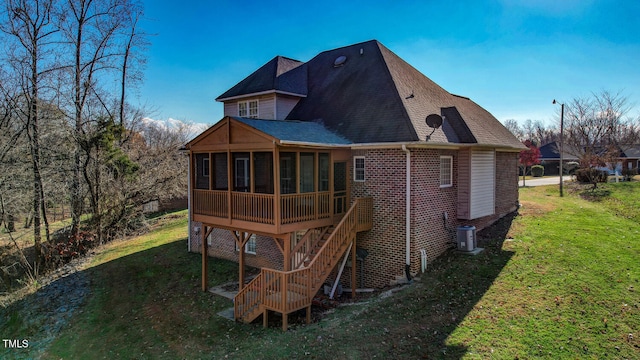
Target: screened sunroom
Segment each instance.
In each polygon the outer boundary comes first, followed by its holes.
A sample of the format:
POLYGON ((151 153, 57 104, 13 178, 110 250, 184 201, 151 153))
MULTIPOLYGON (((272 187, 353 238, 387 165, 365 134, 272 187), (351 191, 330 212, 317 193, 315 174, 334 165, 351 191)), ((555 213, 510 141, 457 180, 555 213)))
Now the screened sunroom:
POLYGON ((251 119, 226 117, 217 124, 188 144, 191 157, 191 179, 193 219, 216 227, 270 234, 281 234, 299 230, 331 225, 344 214, 349 204, 347 182, 349 151, 346 140, 330 132, 318 124, 307 122, 251 119))

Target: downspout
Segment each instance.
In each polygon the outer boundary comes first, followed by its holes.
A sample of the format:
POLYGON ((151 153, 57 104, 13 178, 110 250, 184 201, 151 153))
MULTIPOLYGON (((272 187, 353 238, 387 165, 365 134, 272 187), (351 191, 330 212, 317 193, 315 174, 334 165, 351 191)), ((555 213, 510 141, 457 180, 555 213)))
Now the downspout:
POLYGON ((406 197, 405 222, 405 238, 406 243, 405 256, 406 256, 405 263, 405 269, 406 277, 408 281, 413 281, 410 272, 410 243, 411 207, 411 179, 410 174, 411 164, 410 159, 411 153, 404 143, 401 148, 406 154, 406 197))

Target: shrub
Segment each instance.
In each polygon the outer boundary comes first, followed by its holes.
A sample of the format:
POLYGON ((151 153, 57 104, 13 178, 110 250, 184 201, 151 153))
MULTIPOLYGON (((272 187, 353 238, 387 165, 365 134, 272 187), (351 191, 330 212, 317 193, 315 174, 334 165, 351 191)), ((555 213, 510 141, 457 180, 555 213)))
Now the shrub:
POLYGON ((535 165, 531 167, 531 173, 533 177, 542 177, 544 174, 544 167, 540 165, 535 165))
POLYGON ((600 170, 593 168, 586 169, 580 169, 576 170, 575 174, 576 176, 576 180, 581 183, 590 183, 607 182, 608 178, 608 174, 606 171, 600 170))
POLYGON ((72 236, 56 243, 50 248, 45 251, 44 257, 46 262, 53 264, 65 264, 77 257, 86 254, 88 250, 97 245, 95 237, 93 234, 86 232, 80 232, 76 238, 72 236))

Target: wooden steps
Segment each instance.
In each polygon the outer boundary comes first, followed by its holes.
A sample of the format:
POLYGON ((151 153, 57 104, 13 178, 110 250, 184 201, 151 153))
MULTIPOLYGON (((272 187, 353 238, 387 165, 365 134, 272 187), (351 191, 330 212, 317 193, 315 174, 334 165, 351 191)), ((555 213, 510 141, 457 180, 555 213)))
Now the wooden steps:
MULTIPOLYGON (((362 225, 357 211, 360 203, 358 198, 347 212, 338 225, 324 228, 313 245, 308 252, 300 268, 290 271, 281 271, 263 268, 260 274, 238 293, 234 299, 234 315, 236 319, 249 324, 270 309, 283 314, 283 330, 287 328, 287 314, 307 307, 307 321, 310 321, 310 307, 314 296, 347 250, 350 244, 355 241, 356 233, 359 229, 368 229, 362 225)), ((365 198, 365 206, 372 206, 371 198, 365 198)))

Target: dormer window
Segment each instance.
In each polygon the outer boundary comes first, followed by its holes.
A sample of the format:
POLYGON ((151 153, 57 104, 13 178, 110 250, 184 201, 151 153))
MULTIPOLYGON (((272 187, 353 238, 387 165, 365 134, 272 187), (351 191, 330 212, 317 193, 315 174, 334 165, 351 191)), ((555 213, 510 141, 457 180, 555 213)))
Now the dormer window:
POLYGON ((238 115, 239 117, 250 118, 258 118, 258 100, 252 100, 248 101, 242 101, 238 102, 238 115))

